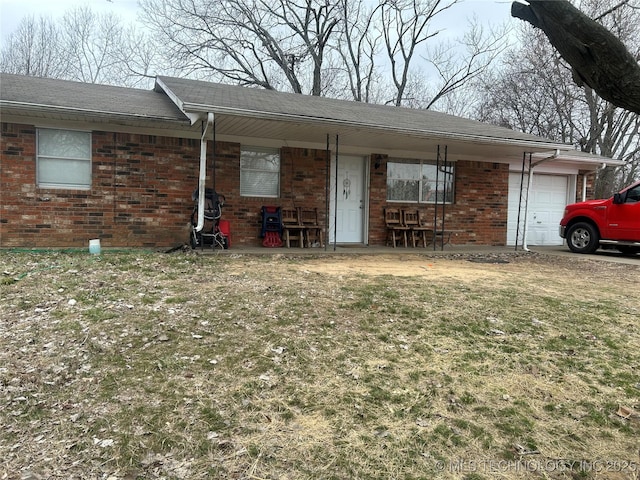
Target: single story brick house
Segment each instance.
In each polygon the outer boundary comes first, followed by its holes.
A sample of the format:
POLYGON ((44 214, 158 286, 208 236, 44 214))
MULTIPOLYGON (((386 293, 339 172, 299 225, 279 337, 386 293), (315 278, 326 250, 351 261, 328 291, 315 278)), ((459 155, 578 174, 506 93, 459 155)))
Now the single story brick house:
POLYGON ((580 197, 585 174, 598 168, 605 159, 576 152, 571 146, 507 129, 432 111, 369 104, 159 76, 152 91, 6 74, 0 75, 0 247, 80 247, 97 237, 105 247, 169 247, 188 242, 189 221, 194 205, 191 194, 201 181, 227 197, 223 217, 231 223, 232 247, 261 245, 261 207, 270 206, 317 207, 329 241, 335 244, 385 245, 384 207, 417 208, 425 217, 454 231, 453 244, 514 245, 523 209, 522 194, 530 182, 522 173, 536 166, 528 202, 528 244, 562 244, 557 232, 564 205, 580 197))

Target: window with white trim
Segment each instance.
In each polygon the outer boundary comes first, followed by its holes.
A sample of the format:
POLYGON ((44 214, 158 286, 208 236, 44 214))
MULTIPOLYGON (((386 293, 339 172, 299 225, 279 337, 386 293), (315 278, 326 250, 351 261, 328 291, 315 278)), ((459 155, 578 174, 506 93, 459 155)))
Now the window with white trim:
POLYGON ((77 189, 91 189, 91 132, 38 128, 37 133, 37 183, 38 187, 77 189))
POLYGON ((261 197, 270 197, 274 198, 279 197, 280 187, 280 157, 279 150, 275 149, 255 147, 242 147, 240 162, 240 192, 241 196, 261 197))
POLYGON ((438 167, 434 161, 411 159, 390 159, 387 163, 387 201, 393 201, 415 203, 454 203, 454 188, 455 168, 453 163, 448 163, 445 169, 444 164, 438 167))

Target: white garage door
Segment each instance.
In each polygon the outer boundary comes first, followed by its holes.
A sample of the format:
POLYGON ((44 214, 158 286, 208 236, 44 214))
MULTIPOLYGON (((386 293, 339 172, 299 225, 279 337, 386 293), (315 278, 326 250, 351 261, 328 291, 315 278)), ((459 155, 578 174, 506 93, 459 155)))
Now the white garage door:
MULTIPOLYGON (((529 200, 528 218, 529 222, 527 244, 540 246, 551 245, 563 245, 563 239, 558 235, 559 224, 564 212, 568 197, 568 176, 559 175, 533 174, 533 188, 529 200)), ((520 173, 510 173, 509 182, 509 201, 507 239, 507 245, 515 245, 521 177, 520 173)), ((523 218, 521 221, 521 228, 520 235, 522 235, 523 218)), ((523 200, 522 215, 524 215, 524 198, 523 200)), ((525 188, 527 180, 525 176, 525 188)))

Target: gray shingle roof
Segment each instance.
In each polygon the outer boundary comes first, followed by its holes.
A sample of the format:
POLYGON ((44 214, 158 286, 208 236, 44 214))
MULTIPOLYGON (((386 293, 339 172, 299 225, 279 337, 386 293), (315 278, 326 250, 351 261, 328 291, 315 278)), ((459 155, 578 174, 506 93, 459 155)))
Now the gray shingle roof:
POLYGON ((189 112, 205 112, 224 113, 248 116, 259 116, 281 120, 302 121, 306 120, 319 123, 333 123, 377 129, 400 133, 404 132, 416 135, 441 136, 453 136, 463 139, 493 141, 511 141, 515 143, 540 144, 561 144, 540 137, 435 111, 414 109, 341 100, 305 95, 287 93, 178 78, 157 76, 156 91, 166 87, 181 101, 183 110, 189 112))
POLYGON ((61 111, 71 111, 105 115, 103 114, 158 120, 185 122, 186 118, 167 96, 156 91, 102 85, 2 73, 0 77, 0 100, 3 105, 37 108, 54 108, 61 111))

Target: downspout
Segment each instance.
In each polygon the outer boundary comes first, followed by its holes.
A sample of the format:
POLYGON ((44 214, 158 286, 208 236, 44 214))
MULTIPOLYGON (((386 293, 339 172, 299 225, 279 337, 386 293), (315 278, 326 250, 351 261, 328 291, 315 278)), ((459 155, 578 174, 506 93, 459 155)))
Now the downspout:
POLYGON ((545 162, 556 159, 560 153, 559 149, 556 149, 553 155, 540 160, 532 164, 530 159, 528 185, 526 198, 525 203, 524 225, 523 240, 523 251, 529 252, 528 246, 527 244, 528 226, 529 221, 528 216, 528 212, 529 198, 533 183, 533 172, 535 167, 545 162))
MULTIPOLYGON (((582 201, 586 201, 587 199, 587 173, 585 173, 584 175, 583 173, 582 194, 582 201)), ((607 163, 606 162, 601 164, 601 169, 605 169, 607 167, 607 163)), ((597 177, 597 170, 593 172, 594 178, 594 184, 597 177)))
POLYGON ((527 244, 528 226, 529 221, 528 216, 528 209, 530 192, 533 184, 533 171, 535 166, 531 164, 531 158, 529 161, 528 177, 528 181, 527 192, 525 200, 524 222, 523 231, 523 249, 526 253, 530 251, 527 244))
POLYGON ((214 118, 214 114, 210 112, 207 115, 207 120, 202 133, 201 142, 200 162, 198 194, 198 222, 195 230, 199 232, 203 229, 204 225, 205 193, 206 172, 207 160, 206 156, 207 148, 207 142, 206 137, 209 127, 213 124, 214 118))

